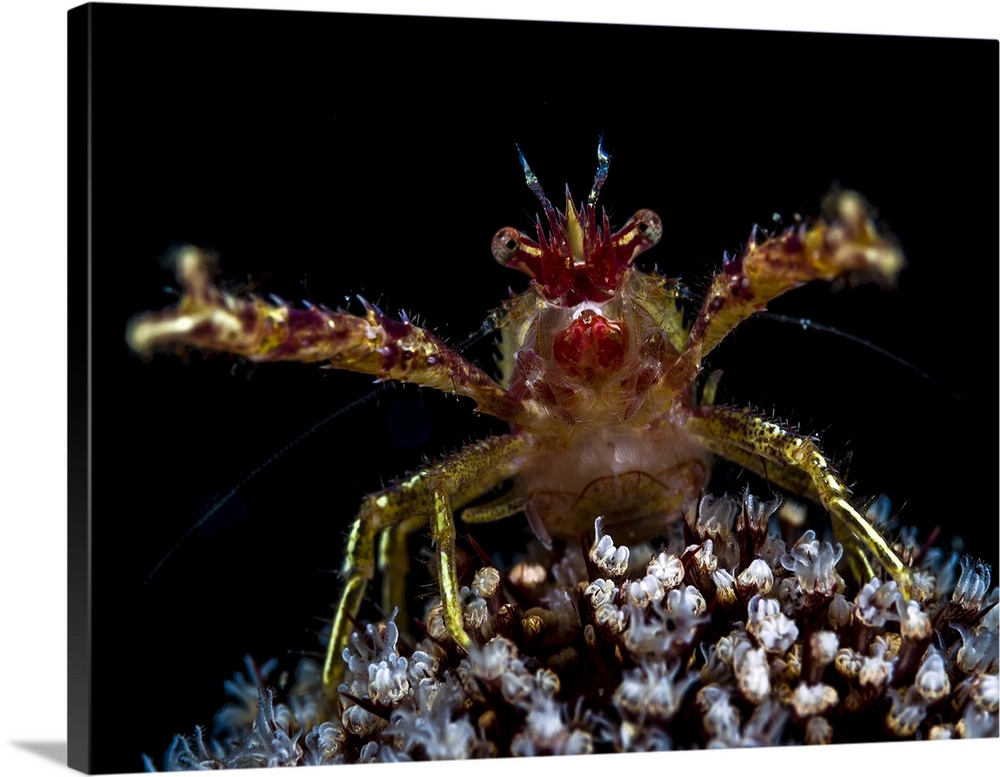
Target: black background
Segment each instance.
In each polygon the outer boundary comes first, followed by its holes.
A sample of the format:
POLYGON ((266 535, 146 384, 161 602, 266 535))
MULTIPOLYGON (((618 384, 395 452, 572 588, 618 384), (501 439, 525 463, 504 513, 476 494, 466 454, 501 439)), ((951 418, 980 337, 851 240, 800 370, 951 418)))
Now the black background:
MULTIPOLYGON (((148 585, 144 579, 208 506, 305 430, 371 390, 371 378, 298 365, 248 366, 223 357, 137 359, 124 344, 126 321, 138 312, 170 305, 171 274, 157 260, 186 241, 219 251, 225 277, 283 297, 337 305, 360 293, 394 315, 402 308, 453 343, 463 341, 523 277, 500 268, 489 255, 490 238, 504 224, 528 230, 538 209, 517 163, 517 142, 557 205, 566 182, 580 199, 592 184, 599 133, 614 158, 601 201, 616 227, 640 206, 654 209, 665 220, 665 239, 642 261, 701 290, 726 249, 739 250, 753 222, 770 225, 772 212, 813 214, 834 182, 863 192, 899 239, 910 262, 896 291, 809 287, 770 306, 866 338, 934 377, 930 381, 845 339, 768 321, 748 321, 713 354, 711 366, 725 369, 721 399, 758 406, 816 432, 835 459, 852 450, 848 473, 860 496, 887 492, 904 523, 963 536, 973 552, 997 562, 996 441, 991 425, 996 401, 997 171, 997 42, 97 5, 92 7, 94 468, 93 516, 94 770, 137 771, 143 751, 159 762, 172 734, 207 724, 224 700, 222 681, 241 668, 244 653, 293 665, 299 651, 317 651, 316 634, 338 590, 336 575, 344 533, 362 495, 431 457, 503 428, 459 401, 411 388, 393 388, 323 426, 258 474, 171 556, 148 585)), ((521 518, 510 519, 499 533, 518 548, 529 534, 521 518)), ((469 355, 489 368, 490 348, 481 344, 469 355)), ((723 466, 716 477, 730 490, 742 487, 723 466)))

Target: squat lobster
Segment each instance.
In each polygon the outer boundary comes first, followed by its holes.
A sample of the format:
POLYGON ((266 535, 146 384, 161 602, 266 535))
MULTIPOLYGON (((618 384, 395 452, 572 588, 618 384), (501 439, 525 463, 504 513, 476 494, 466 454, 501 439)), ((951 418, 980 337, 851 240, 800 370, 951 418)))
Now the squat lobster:
POLYGON ((641 209, 615 233, 596 206, 611 160, 598 143, 598 170, 587 200, 576 208, 568 191, 565 214, 552 206, 523 156, 521 160, 528 185, 542 204, 545 217, 537 222, 537 241, 508 226, 495 234, 491 247, 497 261, 532 277, 528 290, 507 300, 490 321, 501 334, 502 376, 498 382, 412 322, 393 320, 367 303, 364 317, 309 305, 303 308, 226 293, 210 283, 207 254, 191 246, 178 253, 177 272, 184 293, 176 307, 138 317, 129 327, 128 341, 138 353, 179 345, 235 353, 255 361, 329 362, 329 366, 417 384, 474 399, 479 410, 511 423, 511 432, 479 441, 365 499, 350 529, 342 568, 343 588, 335 613, 323 674, 324 688, 335 699, 344 669, 340 660, 370 580, 381 571, 386 612, 404 599, 408 535, 429 524, 436 548, 442 609, 447 634, 464 650, 473 642, 464 628, 455 558, 455 509, 467 523, 488 522, 523 511, 537 537, 548 546, 554 538, 573 541, 592 529, 596 516, 618 540, 641 541, 655 537, 707 483, 714 454, 735 461, 783 488, 818 501, 832 515, 835 533, 859 578, 873 577, 872 556, 908 596, 912 589, 911 570, 853 504, 845 484, 813 440, 744 409, 711 404, 715 383, 708 381, 699 402, 694 389, 705 357, 734 327, 776 297, 811 280, 853 279, 892 283, 904 264, 896 244, 878 232, 860 195, 845 191, 828 198, 825 217, 759 240, 755 229, 741 255, 728 259, 713 280, 692 326, 685 327, 677 282, 635 269, 634 258, 660 241, 663 224, 654 212, 641 209), (509 478, 514 488, 488 504, 465 506, 509 478))

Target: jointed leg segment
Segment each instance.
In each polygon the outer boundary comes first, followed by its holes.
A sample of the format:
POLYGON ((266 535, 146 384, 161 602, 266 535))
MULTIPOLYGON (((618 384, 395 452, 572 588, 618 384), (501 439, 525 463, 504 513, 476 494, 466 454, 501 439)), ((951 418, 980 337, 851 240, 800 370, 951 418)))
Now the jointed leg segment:
POLYGON ((759 417, 747 410, 717 406, 701 407, 688 418, 687 428, 703 439, 706 446, 728 459, 744 465, 776 482, 780 486, 816 499, 833 516, 835 533, 843 544, 856 571, 867 576, 872 575, 872 569, 861 549, 869 550, 908 598, 911 591, 911 571, 884 538, 860 513, 853 505, 846 485, 811 438, 790 431, 773 422, 759 417), (775 463, 778 467, 768 467, 768 462, 775 463))
POLYGON ((353 624, 376 568, 376 538, 382 534, 377 561, 385 577, 384 595, 396 597, 404 590, 403 580, 407 568, 405 547, 407 535, 429 523, 436 550, 441 598, 445 623, 450 636, 460 648, 468 648, 472 642, 464 629, 455 556, 456 534, 453 511, 509 477, 519 465, 519 457, 527 443, 522 436, 506 435, 485 440, 469 446, 438 464, 365 499, 352 525, 342 566, 343 592, 336 608, 323 673, 323 683, 328 695, 335 697, 342 678, 343 666, 341 656, 349 642, 353 624))
POLYGON ((808 227, 802 224, 758 242, 755 227, 743 252, 728 260, 714 279, 704 298, 702 307, 691 329, 686 347, 679 359, 667 368, 665 382, 671 387, 685 387, 695 380, 707 355, 735 328, 754 313, 764 310, 770 301, 793 289, 815 280, 834 281, 841 279, 873 281, 887 285, 893 284, 904 265, 902 253, 894 242, 877 231, 868 206, 856 192, 842 192, 827 199, 825 218, 808 227))
POLYGON ((411 534, 427 527, 427 515, 421 512, 404 519, 400 522, 385 529, 380 533, 377 567, 382 579, 381 603, 385 612, 397 611, 397 623, 409 623, 406 592, 406 579, 410 569, 410 557, 408 545, 408 538, 411 534))
MULTIPOLYGON (((742 321, 764 308, 772 300, 790 290, 814 280, 860 279, 892 284, 904 264, 901 252, 891 239, 878 233, 867 204, 856 193, 842 192, 827 199, 825 217, 811 225, 801 224, 758 242, 755 229, 741 255, 728 260, 712 282, 680 357, 665 367, 663 383, 675 391, 689 387, 701 372, 704 358, 742 321)), ((706 404, 691 413, 686 422, 690 431, 704 440, 706 447, 757 472, 783 488, 819 501, 833 516, 835 532, 858 576, 869 577, 874 571, 867 557, 872 554, 908 596, 911 588, 911 572, 877 530, 852 505, 847 487, 812 439, 789 431, 748 411, 706 404)), ((715 389, 710 381, 707 394, 712 395, 715 389)))
MULTIPOLYGON (((310 305, 298 309, 283 302, 233 296, 212 284, 209 277, 210 256, 190 246, 177 254, 177 275, 183 293, 175 307, 137 317, 129 324, 128 341, 139 354, 171 347, 191 347, 237 354, 254 361, 326 362, 328 367, 372 374, 380 379, 409 382, 474 399, 481 411, 514 423, 528 420, 531 410, 480 369, 423 329, 406 320, 393 320, 368 304, 364 317, 310 305)), ((407 535, 429 524, 437 548, 442 602, 448 632, 459 647, 471 644, 463 628, 454 553, 455 533, 453 510, 473 500, 517 471, 526 439, 511 434, 472 445, 440 463, 364 500, 351 528, 342 568, 343 591, 336 609, 323 674, 325 689, 335 698, 342 671, 341 656, 377 565, 384 575, 384 602, 388 608, 404 601, 407 535)), ((480 520, 501 516, 477 513, 480 520)))
POLYGON ((235 297, 210 283, 208 253, 189 246, 177 253, 177 277, 183 292, 176 306, 157 312, 144 314, 130 322, 127 336, 132 349, 142 354, 174 347, 191 347, 239 355, 256 362, 291 361, 307 363, 326 362, 328 367, 370 374, 382 380, 397 380, 472 398, 483 412, 508 421, 524 421, 525 408, 487 374, 438 340, 430 332, 408 321, 393 320, 368 304, 365 317, 311 305, 300 309, 279 300, 272 302, 252 297, 235 297))

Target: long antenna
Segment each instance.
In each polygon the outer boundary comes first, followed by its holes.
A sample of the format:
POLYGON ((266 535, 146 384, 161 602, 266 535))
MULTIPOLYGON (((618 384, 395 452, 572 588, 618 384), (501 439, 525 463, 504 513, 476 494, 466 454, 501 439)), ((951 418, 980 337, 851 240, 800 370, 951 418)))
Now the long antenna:
POLYGON ((939 380, 892 352, 864 338, 833 327, 815 322, 810 319, 793 317, 761 310, 752 318, 759 318, 797 326, 803 329, 810 329, 844 338, 862 346, 884 357, 915 374, 937 388, 945 394, 949 394, 956 400, 963 403, 968 403, 969 399, 949 388, 939 380))
POLYGON ((148 585, 162 567, 197 529, 201 527, 232 499, 249 482, 305 439, 330 422, 373 398, 384 389, 386 384, 381 384, 374 389, 324 418, 301 433, 256 467, 208 509, 177 541, 156 565, 145 580, 144 585, 148 585))

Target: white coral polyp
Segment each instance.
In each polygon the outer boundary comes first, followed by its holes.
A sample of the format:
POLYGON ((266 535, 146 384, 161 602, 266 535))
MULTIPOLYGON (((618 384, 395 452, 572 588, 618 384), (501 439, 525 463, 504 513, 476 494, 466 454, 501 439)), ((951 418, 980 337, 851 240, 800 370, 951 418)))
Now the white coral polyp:
POLYGON ((772 589, 774 581, 774 575, 770 566, 760 558, 756 558, 737 576, 737 583, 743 596, 768 595, 772 589))
POLYGON ((755 595, 750 601, 748 605, 749 616, 748 621, 748 629, 757 639, 764 649, 771 653, 782 653, 788 650, 798 637, 798 628, 794 622, 781 612, 780 603, 777 599, 770 599, 755 595))
POLYGON ((742 642, 734 651, 733 664, 740 691, 751 703, 758 704, 766 698, 770 691, 770 684, 769 669, 766 654, 763 648, 753 648, 749 642, 742 642))
POLYGON ((463 619, 463 623, 466 629, 475 633, 483 633, 484 627, 488 624, 490 615, 488 604, 486 600, 474 594, 470 590, 470 597, 465 602, 462 609, 463 619))
POLYGON ((689 621, 698 617, 706 611, 707 605, 705 598, 699 589, 689 584, 683 589, 674 589, 668 592, 664 605, 664 610, 675 617, 689 621))
POLYGON ((641 607, 654 602, 658 601, 664 597, 665 591, 659 580, 653 574, 648 574, 640 580, 630 582, 626 588, 629 601, 633 604, 641 607))
POLYGON ((624 627, 626 619, 625 612, 614 604, 619 592, 619 590, 612 581, 601 578, 594 581, 588 585, 584 592, 590 604, 594 622, 613 633, 620 633, 624 627))
POLYGON ((805 739, 805 743, 810 745, 823 744, 828 744, 832 741, 833 733, 832 726, 826 718, 819 716, 814 716, 809 719, 806 725, 805 739))
POLYGON ((928 702, 935 702, 942 698, 950 693, 950 681, 948 675, 947 666, 943 656, 932 646, 929 646, 918 670, 914 683, 924 700, 928 702))
POLYGON ((997 713, 1000 708, 1000 675, 993 673, 978 675, 972 684, 971 695, 974 704, 980 709, 993 714, 997 713))
POLYGON ((701 545, 693 554, 692 559, 695 569, 703 575, 710 575, 718 569, 718 559, 715 553, 713 540, 707 539, 701 545))
POLYGON ((963 738, 969 739, 974 738, 997 737, 1000 732, 997 715, 980 709, 973 703, 967 704, 962 717, 957 726, 957 733, 963 738))
POLYGON ((619 590, 613 581, 599 578, 588 585, 584 591, 584 595, 589 599, 593 608, 596 609, 604 605, 612 603, 617 595, 619 590))
POLYGON ((440 684, 423 684, 414 696, 414 709, 399 708, 393 713, 391 723, 387 732, 402 739, 402 751, 411 757, 418 756, 431 760, 451 760, 469 758, 476 743, 476 732, 466 715, 456 715, 456 709, 461 707, 462 694, 457 684, 449 679, 440 684))
POLYGON ((736 580, 730 572, 724 569, 717 569, 711 576, 712 581, 716 588, 717 598, 721 604, 728 604, 734 602, 737 596, 736 589, 736 580))
POLYGON ((406 658, 390 656, 390 661, 381 660, 378 664, 372 663, 369 667, 369 696, 374 702, 387 706, 394 704, 407 695, 410 686, 407 674, 408 663, 406 658))
POLYGON ((867 625, 879 628, 884 627, 887 622, 900 620, 896 611, 898 607, 898 602, 902 597, 894 580, 883 584, 875 577, 863 587, 856 597, 854 611, 857 618, 867 625))
POLYGON ((327 765, 335 763, 335 759, 340 755, 344 739, 344 731, 327 721, 322 723, 311 730, 305 737, 305 743, 307 750, 306 765, 327 765))
POLYGON ((647 567, 647 573, 657 579, 665 589, 675 588, 681 584, 685 574, 683 565, 679 557, 671 553, 661 552, 650 561, 647 567))
POLYGON ((716 498, 708 494, 700 500, 696 514, 688 518, 689 525, 693 523, 694 532, 700 537, 713 542, 712 563, 724 568, 732 568, 738 564, 740 553, 734 530, 735 520, 741 509, 741 503, 729 497, 716 498))
POLYGON ((991 575, 989 566, 982 562, 967 556, 961 559, 960 564, 961 571, 952 594, 952 602, 957 606, 970 610, 978 610, 982 608, 990 591, 990 583, 991 575))
POLYGON ((836 632, 828 631, 819 631, 813 633, 810 637, 810 646, 812 659, 820 666, 825 666, 833 661, 839 649, 839 637, 836 632))
POLYGON ((698 678, 697 673, 688 673, 675 680, 678 673, 678 668, 668 670, 664 661, 642 661, 638 667, 625 673, 612 698, 613 703, 628 716, 641 722, 648 718, 661 722, 669 720, 677 712, 687 690, 698 678))
POLYGON ((502 637, 495 637, 475 652, 474 670, 477 676, 486 679, 496 679, 513 670, 515 665, 521 666, 516 645, 509 639, 502 637))
POLYGON ((891 682, 894 671, 894 659, 886 659, 885 655, 888 649, 888 643, 881 637, 877 637, 872 644, 870 656, 864 657, 858 676, 859 683, 863 686, 869 685, 878 688, 883 688, 891 682))
POLYGON ((603 627, 613 634, 619 634, 624 630, 628 618, 625 611, 611 604, 604 604, 595 609, 594 614, 594 619, 597 624, 603 627))
POLYGON ((593 748, 592 738, 588 732, 570 729, 565 722, 563 705, 557 702, 550 696, 543 694, 538 694, 532 697, 530 705, 525 721, 525 731, 516 735, 511 743, 511 754, 515 756, 530 757, 541 755, 578 755, 592 752, 593 748))
POLYGON ((836 565, 844 553, 841 545, 816 540, 814 531, 810 530, 805 532, 801 538, 791 550, 782 556, 780 562, 785 569, 794 573, 802 592, 809 594, 820 594, 829 595, 843 585, 843 580, 836 571, 836 565))
POLYGON ((499 571, 493 567, 484 567, 477 571, 475 574, 471 588, 476 595, 487 598, 491 597, 496 593, 500 586, 501 578, 499 571))
POLYGON ((706 495, 699 501, 696 527, 703 534, 715 538, 729 536, 732 532, 736 517, 741 508, 741 504, 731 497, 723 497, 717 498, 711 495, 706 495))
POLYGON ((897 602, 897 609, 899 613, 900 627, 900 634, 906 639, 920 641, 932 636, 933 626, 929 613, 924 612, 919 602, 915 601, 904 602, 901 597, 897 602))
POLYGON ((998 647, 1000 643, 997 630, 974 632, 958 623, 951 625, 960 635, 962 644, 956 655, 956 664, 963 671, 970 674, 985 672, 996 673, 998 664, 998 647))
POLYGON ((711 737, 719 739, 723 743, 738 744, 740 737, 740 730, 741 718, 739 710, 732 704, 729 691, 714 684, 705 686, 698 694, 698 701, 704 712, 702 719, 706 731, 711 737))
POLYGON ((891 707, 886 717, 886 722, 890 730, 898 736, 912 736, 923 721, 926 716, 926 706, 919 692, 912 686, 904 694, 893 688, 888 689, 887 694, 891 700, 891 707))
POLYGON ((341 719, 344 729, 356 736, 367 736, 384 726, 385 722, 383 718, 377 716, 357 705, 353 705, 344 710, 341 719))
POLYGON ((603 534, 603 519, 599 516, 595 522, 595 541, 590 551, 590 558, 603 573, 610 577, 621 577, 627 571, 630 551, 626 545, 616 547, 610 535, 603 534))
POLYGON ((416 650, 410 657, 407 670, 407 674, 410 681, 411 685, 418 685, 421 681, 432 679, 438 670, 438 659, 424 651, 416 650))
POLYGON ((806 718, 810 716, 823 714, 834 706, 838 701, 838 694, 832 686, 821 684, 809 685, 803 682, 798 685, 792 695, 790 702, 797 715, 802 718, 806 718))
POLYGON ((562 707, 550 696, 540 696, 533 699, 526 720, 528 728, 532 735, 536 736, 544 741, 552 741, 564 733, 566 728, 562 718, 562 707))
POLYGON ((827 620, 830 627, 835 630, 839 630, 847 627, 850 623, 853 617, 853 607, 842 594, 837 594, 832 600, 827 612, 827 620))

